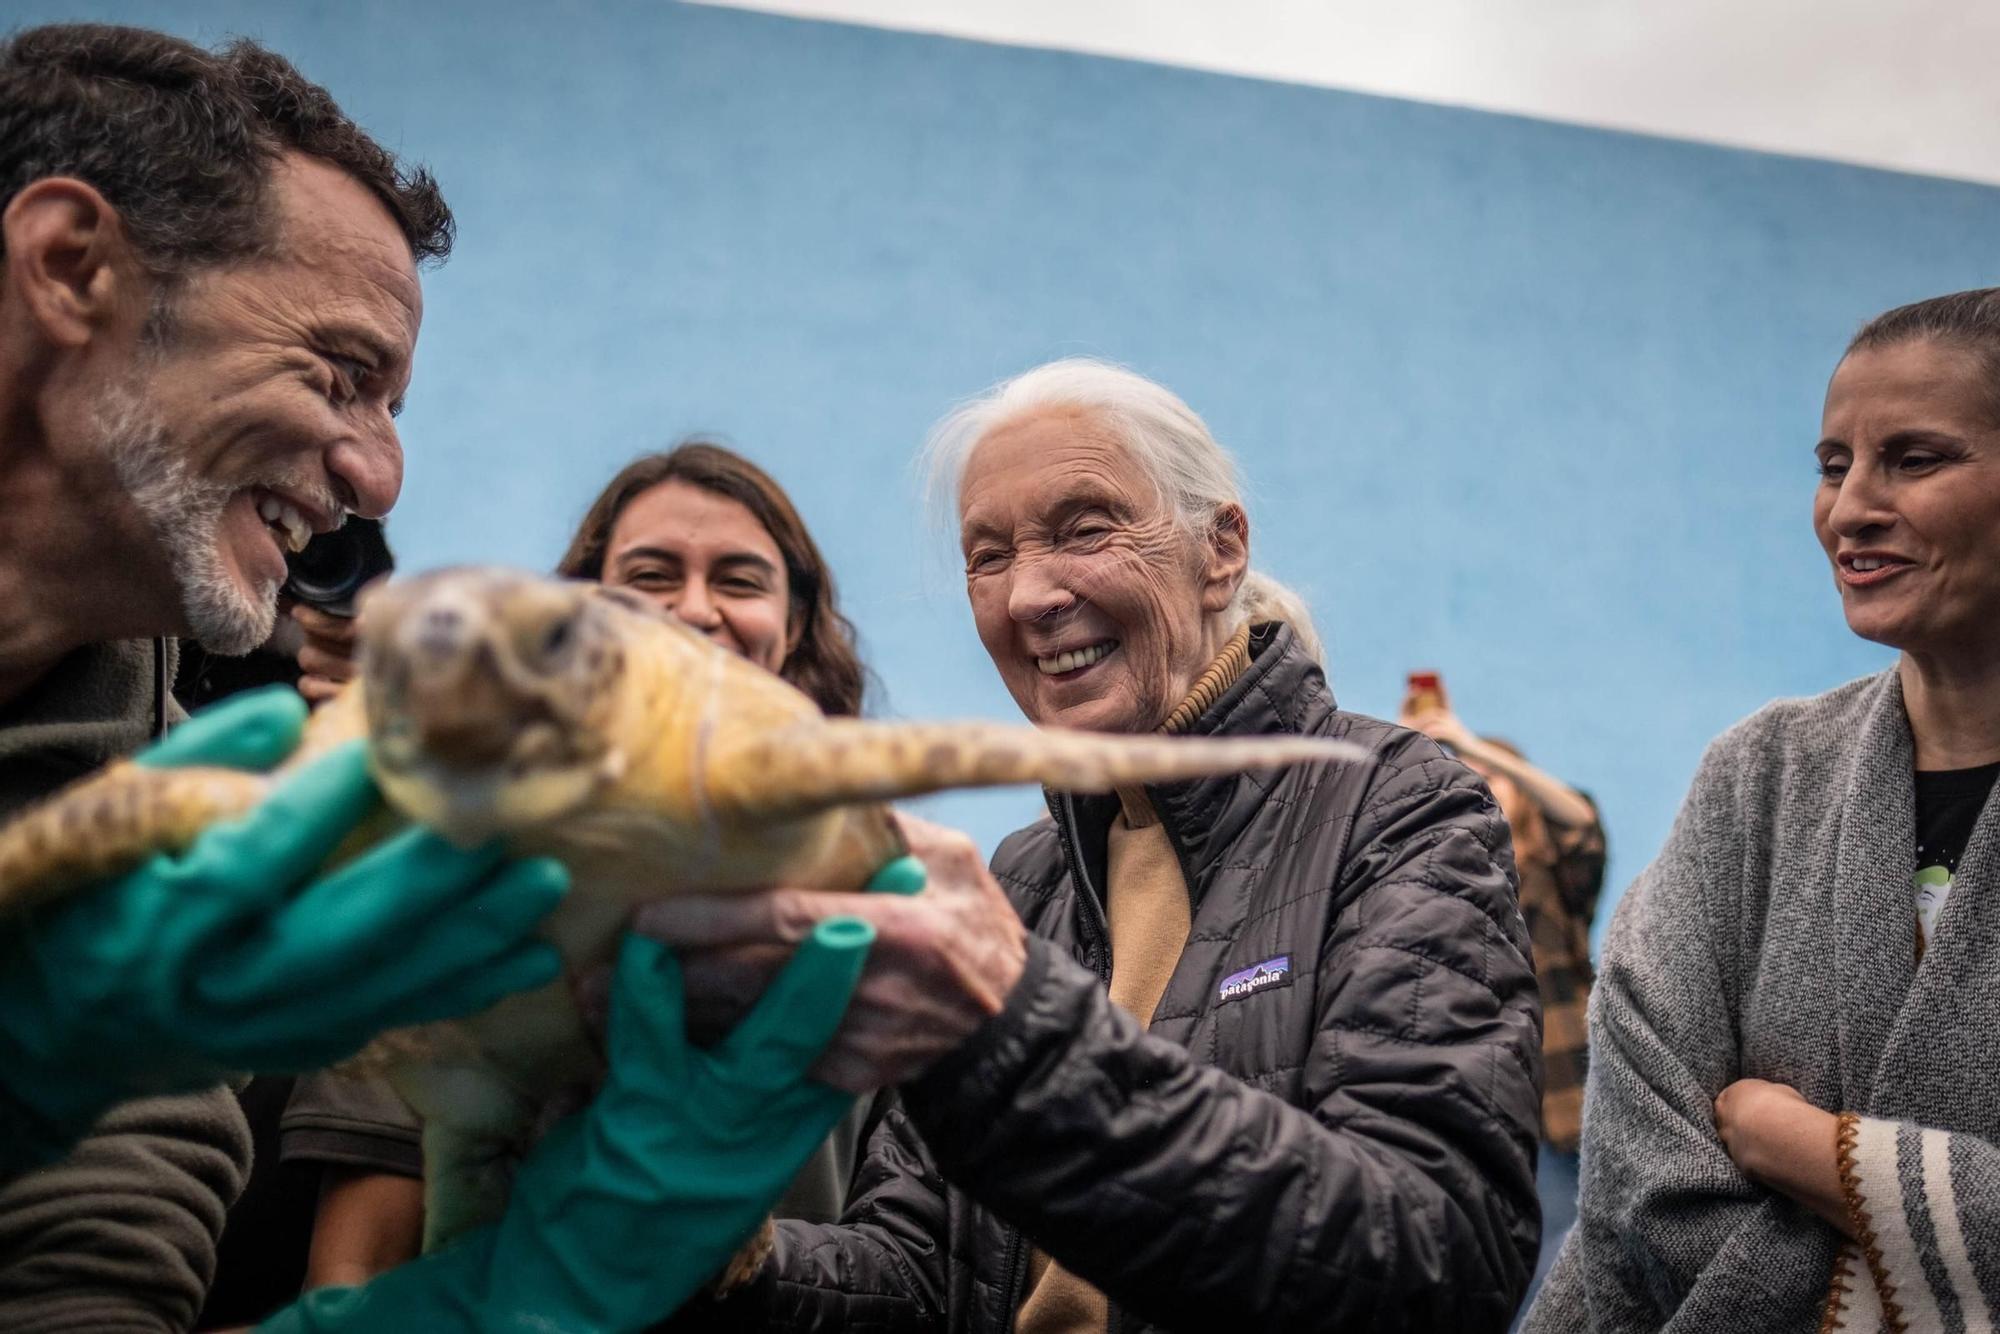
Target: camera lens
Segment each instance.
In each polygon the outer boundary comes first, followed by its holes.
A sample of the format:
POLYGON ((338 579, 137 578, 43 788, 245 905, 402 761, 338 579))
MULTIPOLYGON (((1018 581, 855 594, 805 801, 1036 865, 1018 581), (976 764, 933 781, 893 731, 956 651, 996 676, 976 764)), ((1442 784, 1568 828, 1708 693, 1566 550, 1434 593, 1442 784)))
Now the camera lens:
POLYGON ((380 521, 354 518, 335 531, 315 536, 302 551, 289 555, 286 591, 297 600, 343 616, 353 613, 353 598, 366 583, 393 568, 394 561, 385 542, 380 521))
POLYGON ((335 532, 317 536, 289 562, 291 587, 295 595, 310 601, 338 601, 349 597, 357 589, 364 553, 344 528, 335 532))

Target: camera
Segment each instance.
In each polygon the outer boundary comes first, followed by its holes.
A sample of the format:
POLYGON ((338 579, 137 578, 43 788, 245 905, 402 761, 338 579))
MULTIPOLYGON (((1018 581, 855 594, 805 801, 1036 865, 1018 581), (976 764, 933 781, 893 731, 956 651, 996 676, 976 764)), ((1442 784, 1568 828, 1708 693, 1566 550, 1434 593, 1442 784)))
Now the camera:
POLYGON ((351 517, 339 529, 313 537, 302 550, 287 557, 288 575, 284 591, 296 600, 337 616, 355 615, 354 596, 370 581, 393 570, 394 562, 380 520, 351 517))

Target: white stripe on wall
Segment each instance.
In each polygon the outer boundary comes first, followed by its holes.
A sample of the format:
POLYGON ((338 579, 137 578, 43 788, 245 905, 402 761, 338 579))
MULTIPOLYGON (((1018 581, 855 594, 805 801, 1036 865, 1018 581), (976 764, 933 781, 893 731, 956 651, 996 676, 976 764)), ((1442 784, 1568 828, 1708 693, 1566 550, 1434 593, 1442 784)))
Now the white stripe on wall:
POLYGON ((919 0, 700 0, 803 17, 1136 59, 1731 145, 2000 183, 2000 80, 1993 73, 1993 53, 2000 48, 2000 5, 1952 0, 1680 0, 1672 5, 1643 0, 1403 0, 1393 6, 1358 0, 919 0))

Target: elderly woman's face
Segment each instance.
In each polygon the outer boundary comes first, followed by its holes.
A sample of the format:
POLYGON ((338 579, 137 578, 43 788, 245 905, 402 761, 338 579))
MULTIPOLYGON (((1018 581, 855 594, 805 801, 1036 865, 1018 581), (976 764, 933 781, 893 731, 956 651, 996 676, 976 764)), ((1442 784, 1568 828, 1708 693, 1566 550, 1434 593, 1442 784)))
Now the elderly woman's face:
POLYGON ((1960 348, 1923 340, 1854 352, 1839 365, 1826 393, 1822 440, 1816 450, 1822 475, 1814 506, 1815 530, 1832 564, 1848 623, 1855 634, 1924 657, 1985 653, 2000 636, 2000 427, 1991 386, 1979 356, 1960 348))
POLYGON ((1086 410, 1047 409, 1001 425, 976 445, 960 484, 959 508, 969 596, 980 637, 1020 709, 1033 722, 1109 732, 1138 732, 1156 728, 1221 648, 1217 614, 1226 607, 1242 574, 1242 554, 1204 550, 1181 535, 1162 500, 1122 443, 1086 410))

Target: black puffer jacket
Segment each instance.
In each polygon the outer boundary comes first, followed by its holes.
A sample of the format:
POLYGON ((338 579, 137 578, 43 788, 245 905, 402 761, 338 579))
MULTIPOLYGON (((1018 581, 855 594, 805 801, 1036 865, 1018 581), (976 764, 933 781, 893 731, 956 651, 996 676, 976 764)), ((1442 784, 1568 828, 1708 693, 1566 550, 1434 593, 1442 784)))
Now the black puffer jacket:
POLYGON ((840 1226, 781 1223, 776 1254, 756 1284, 708 1313, 730 1327, 837 1331, 1007 1331, 1025 1292, 1030 1239, 1111 1296, 1114 1330, 1504 1331, 1529 1279, 1539 1239, 1534 1173, 1540 1075, 1536 990, 1502 817, 1480 781, 1421 735, 1335 709, 1322 675, 1282 626, 1255 633, 1251 666, 1191 732, 1344 736, 1374 751, 1374 761, 1190 783, 1151 790, 1193 893, 1193 931, 1148 1032, 1108 1001, 1109 950, 1100 897, 1113 799, 1054 799, 1053 818, 1009 837, 993 865, 1032 933, 1027 969, 1003 1010, 960 1051, 909 1087, 877 1130, 840 1226))

